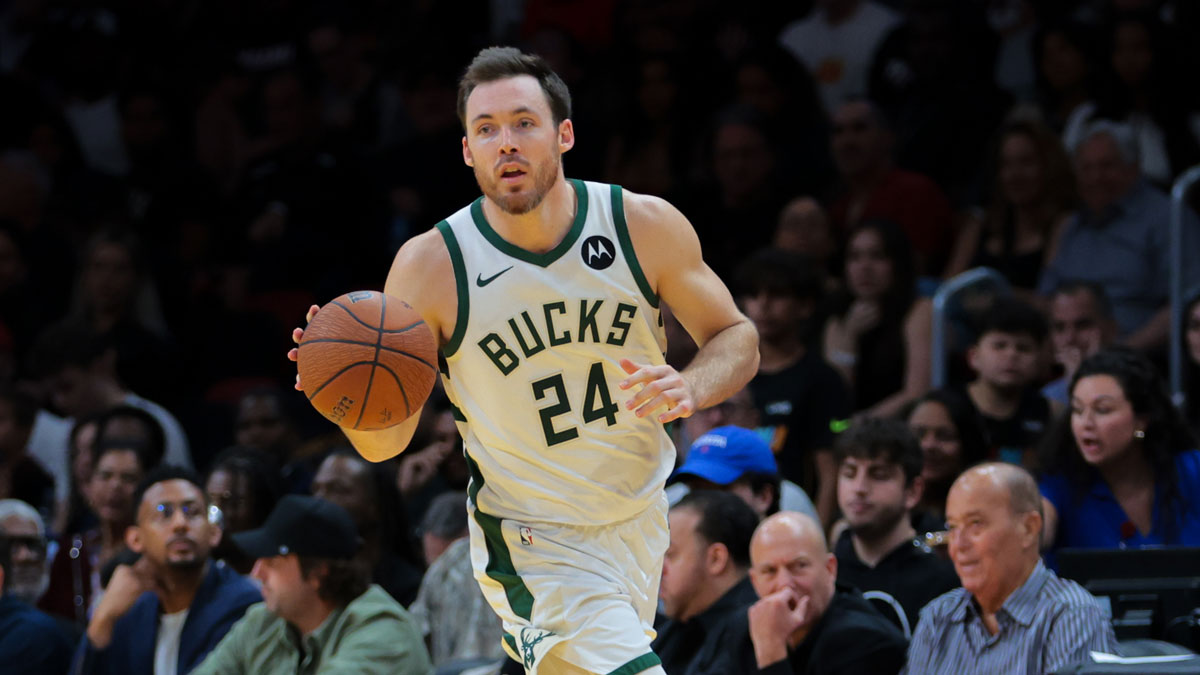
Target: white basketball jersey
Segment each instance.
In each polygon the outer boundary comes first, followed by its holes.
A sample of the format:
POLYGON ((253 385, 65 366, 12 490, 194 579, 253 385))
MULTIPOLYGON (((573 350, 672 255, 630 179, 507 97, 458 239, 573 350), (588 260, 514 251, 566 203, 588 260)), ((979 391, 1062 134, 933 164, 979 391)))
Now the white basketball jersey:
POLYGON ((623 405, 635 392, 616 385, 627 376, 618 363, 623 357, 642 364, 663 364, 666 343, 657 299, 635 258, 625 221, 620 187, 572 180, 578 201, 576 217, 563 241, 548 253, 531 253, 506 242, 486 223, 481 198, 437 225, 453 261, 459 307, 454 332, 444 349, 444 380, 462 434, 472 475, 469 492, 478 510, 494 517, 587 526, 613 523, 630 518, 656 503, 674 463, 674 446, 655 413, 641 419, 623 405))

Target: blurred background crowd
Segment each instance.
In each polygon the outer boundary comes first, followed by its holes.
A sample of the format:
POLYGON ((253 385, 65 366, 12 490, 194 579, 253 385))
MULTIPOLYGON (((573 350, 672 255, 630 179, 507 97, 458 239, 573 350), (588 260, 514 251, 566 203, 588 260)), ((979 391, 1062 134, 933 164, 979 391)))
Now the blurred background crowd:
MULTIPOLYGON (((1200 463, 1188 460, 1200 422, 1200 224, 1184 212, 1183 400, 1165 395, 1170 330, 1168 235, 1171 184, 1200 160, 1200 4, 1179 0, 824 0, 792 3, 655 0, 508 0, 436 2, 6 0, 0 11, 0 500, 0 532, 18 542, 4 588, 47 612, 78 642, 115 566, 131 562, 124 531, 136 520, 135 487, 163 462, 197 471, 225 534, 259 528, 283 494, 312 494, 345 507, 365 543, 358 554, 382 589, 417 616, 435 664, 499 654, 498 626, 483 620, 477 646, 451 636, 473 615, 489 616, 463 567, 467 470, 449 404, 435 391, 411 448, 395 461, 369 465, 292 388, 296 370, 284 356, 308 306, 358 288, 380 288, 397 247, 478 196, 472 173, 462 164, 455 96, 459 73, 482 46, 513 43, 545 57, 571 88, 578 145, 564 157, 567 176, 614 183, 671 200, 694 224, 709 262, 761 333, 762 370, 745 392, 674 427, 683 463, 693 443, 718 426, 752 428, 773 450, 762 517, 792 495, 836 535, 849 524, 839 503, 837 436, 873 417, 902 420, 923 452, 923 491, 911 514, 917 534, 940 532, 949 486, 965 468, 984 459, 1019 463, 1034 472, 1054 511, 1049 551, 1065 546, 1200 545, 1200 463), (944 282, 980 266, 994 270, 986 289, 961 294, 949 310, 944 350, 934 351, 932 296, 944 282), (1095 515, 1071 495, 1102 482, 1124 507, 1115 538, 1089 529, 1095 515), (424 577, 461 599, 450 608, 417 596, 424 577), (1132 411, 1127 428, 1106 423, 1103 398, 1124 400, 1132 411), (1152 507, 1134 509, 1122 496, 1149 486, 1152 507), (425 572, 447 550, 456 552, 456 571, 425 572), (934 362, 944 360, 946 377, 933 380, 934 362)), ((245 575, 255 563, 224 537, 211 554, 245 575)), ((669 320, 670 362, 685 365, 695 345, 669 320)))

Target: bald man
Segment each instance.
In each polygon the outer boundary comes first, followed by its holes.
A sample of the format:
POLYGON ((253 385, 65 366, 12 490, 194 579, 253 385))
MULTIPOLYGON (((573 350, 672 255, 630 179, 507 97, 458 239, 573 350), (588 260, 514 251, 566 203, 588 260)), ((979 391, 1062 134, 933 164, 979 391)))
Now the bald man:
POLYGON ((1113 631, 1093 597, 1077 583, 1059 578, 1042 564, 1039 553, 1043 519, 1040 495, 1034 478, 1021 467, 1004 463, 987 463, 968 470, 955 481, 948 495, 946 513, 950 536, 949 553, 964 587, 939 596, 922 610, 908 656, 907 672, 929 674, 1050 673, 1072 663, 1088 662, 1090 650, 1116 653, 1117 645, 1113 631))
POLYGON ((750 543, 751 582, 759 599, 746 614, 746 627, 739 644, 726 651, 730 660, 710 664, 703 672, 724 675, 732 673, 758 673, 764 675, 814 675, 830 673, 866 673, 888 675, 899 672, 904 663, 907 643, 899 629, 868 603, 856 589, 836 584, 837 561, 829 550, 820 526, 809 516, 792 512, 780 512, 762 521, 750 543))

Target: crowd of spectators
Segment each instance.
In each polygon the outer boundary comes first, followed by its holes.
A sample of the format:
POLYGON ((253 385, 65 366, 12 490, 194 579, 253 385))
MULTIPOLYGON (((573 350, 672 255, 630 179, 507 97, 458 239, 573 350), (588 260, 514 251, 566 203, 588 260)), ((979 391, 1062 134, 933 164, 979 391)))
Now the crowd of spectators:
MULTIPOLYGON (((286 659, 308 671, 421 672, 502 662, 501 627, 472 580, 465 506, 469 476, 450 404, 435 390, 410 448, 396 460, 369 464, 293 390, 290 333, 308 307, 357 288, 380 288, 396 248, 479 195, 470 170, 461 164, 456 78, 479 47, 513 43, 545 57, 571 88, 578 146, 564 156, 567 175, 666 197, 697 229, 706 258, 760 332, 761 370, 741 393, 672 427, 681 463, 671 482, 671 542, 663 572, 658 650, 668 674, 839 670, 937 672, 1047 671, 1093 649, 1115 651, 1112 629, 1055 570, 1061 548, 1200 545, 1200 264, 1200 218, 1184 210, 1183 400, 1168 396, 1170 185, 1200 158, 1200 94, 1183 75, 1200 67, 1200 10, 1187 0, 812 0, 808 2, 306 2, 302 0, 130 3, 23 0, 0 4, 0 544, 0 662, 36 672, 263 672, 286 659), (931 295, 942 282, 981 265, 1000 273, 1008 287, 963 297, 948 338, 949 381, 933 389, 931 295), (972 648, 998 644, 982 662, 972 648)), ((696 348, 664 308, 672 364, 684 365, 696 348)))

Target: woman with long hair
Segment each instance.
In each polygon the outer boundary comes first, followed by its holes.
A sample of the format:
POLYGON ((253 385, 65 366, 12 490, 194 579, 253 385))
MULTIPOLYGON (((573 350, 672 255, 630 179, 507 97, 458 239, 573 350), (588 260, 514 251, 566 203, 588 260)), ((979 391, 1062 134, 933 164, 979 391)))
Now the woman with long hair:
POLYGON ((853 407, 857 414, 875 417, 895 417, 909 402, 928 391, 930 374, 931 306, 927 299, 916 297, 914 253, 901 227, 888 221, 872 220, 860 223, 851 231, 847 241, 845 260, 846 293, 837 304, 824 329, 825 358, 843 377, 852 389, 853 407))
POLYGON ((967 219, 960 230, 945 275, 948 279, 972 267, 988 266, 1002 273, 1015 288, 1033 293, 1042 269, 1053 257, 1058 234, 1076 202, 1075 181, 1067 155, 1056 135, 1042 124, 1031 120, 1016 120, 1006 125, 999 135, 992 158, 993 187, 989 206, 977 216, 967 219))
POLYGON ((1041 490, 1046 502, 1045 547, 1104 548, 1170 545, 1200 545, 1200 452, 1179 411, 1172 405, 1161 377, 1146 356, 1127 348, 1111 348, 1085 359, 1070 382, 1070 407, 1043 449, 1041 490))
POLYGON ((986 459, 987 449, 983 430, 973 407, 960 395, 948 390, 934 390, 916 400, 909 409, 905 419, 923 450, 924 464, 921 475, 924 483, 922 497, 914 511, 929 517, 935 529, 940 529, 944 520, 945 502, 951 485, 964 470, 986 459))

